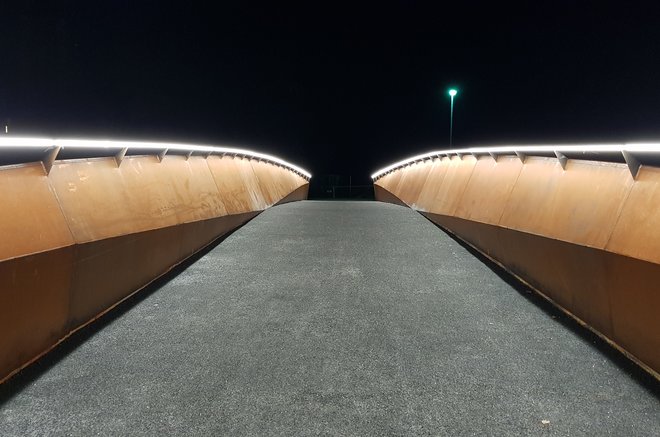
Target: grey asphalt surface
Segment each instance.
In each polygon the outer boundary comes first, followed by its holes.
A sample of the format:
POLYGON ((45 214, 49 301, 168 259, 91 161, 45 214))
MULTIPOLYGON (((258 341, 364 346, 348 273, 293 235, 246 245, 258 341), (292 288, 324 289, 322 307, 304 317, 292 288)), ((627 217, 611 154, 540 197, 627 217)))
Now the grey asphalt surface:
POLYGON ((373 202, 304 202, 276 206, 260 215, 160 287, 108 319, 60 352, 0 389, 0 436, 59 435, 576 435, 648 436, 660 434, 660 404, 654 383, 636 376, 634 367, 541 302, 514 287, 421 215, 403 207, 373 202))

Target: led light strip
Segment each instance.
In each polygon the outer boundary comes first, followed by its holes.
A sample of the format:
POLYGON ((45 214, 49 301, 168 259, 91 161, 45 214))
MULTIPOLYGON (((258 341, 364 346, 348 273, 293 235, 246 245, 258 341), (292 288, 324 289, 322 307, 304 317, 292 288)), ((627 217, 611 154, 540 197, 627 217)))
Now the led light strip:
POLYGON ((245 156, 278 164, 286 167, 311 180, 312 175, 302 168, 274 156, 244 149, 202 145, 175 143, 126 141, 103 140, 71 139, 32 138, 16 137, 8 137, 0 136, 0 147, 39 148, 61 147, 63 149, 129 149, 133 148, 163 151, 168 150, 217 154, 224 154, 245 156))
POLYGON ((625 153, 649 153, 660 154, 660 143, 628 143, 630 144, 606 145, 554 145, 532 146, 505 146, 468 148, 434 151, 414 156, 394 163, 377 171, 370 176, 374 181, 389 172, 415 162, 438 157, 454 155, 486 155, 513 154, 532 155, 535 153, 553 153, 557 154, 570 153, 622 153, 627 163, 629 160, 625 153))

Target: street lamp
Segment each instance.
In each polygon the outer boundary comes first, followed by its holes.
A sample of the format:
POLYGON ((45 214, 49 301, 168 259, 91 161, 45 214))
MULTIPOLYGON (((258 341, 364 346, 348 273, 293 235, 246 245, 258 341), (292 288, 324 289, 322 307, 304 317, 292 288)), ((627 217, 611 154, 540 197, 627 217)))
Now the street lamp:
POLYGON ((457 94, 457 90, 453 88, 448 90, 448 94, 449 94, 451 100, 450 107, 450 127, 449 146, 451 149, 453 142, 453 116, 454 98, 457 94))

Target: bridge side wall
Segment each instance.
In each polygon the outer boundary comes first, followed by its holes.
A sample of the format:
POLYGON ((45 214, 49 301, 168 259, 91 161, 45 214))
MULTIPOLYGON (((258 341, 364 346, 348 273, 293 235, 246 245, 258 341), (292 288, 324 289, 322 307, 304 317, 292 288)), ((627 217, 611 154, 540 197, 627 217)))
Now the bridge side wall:
POLYGON ((660 371, 660 224, 660 169, 642 166, 635 180, 624 164, 569 160, 564 169, 555 158, 527 157, 524 163, 516 156, 487 157, 455 156, 419 162, 388 174, 375 182, 377 200, 390 202, 395 199, 417 210, 437 224, 468 243, 512 273, 618 348, 657 377, 660 371))
POLYGON ((125 157, 119 166, 113 157, 55 162, 48 175, 41 163, 0 168, 0 293, 0 381, 4 380, 51 348, 64 338, 110 309, 213 241, 251 219, 261 211, 279 202, 306 199, 308 183, 306 179, 283 167, 246 158, 223 156, 166 156, 161 160, 154 156, 125 157))

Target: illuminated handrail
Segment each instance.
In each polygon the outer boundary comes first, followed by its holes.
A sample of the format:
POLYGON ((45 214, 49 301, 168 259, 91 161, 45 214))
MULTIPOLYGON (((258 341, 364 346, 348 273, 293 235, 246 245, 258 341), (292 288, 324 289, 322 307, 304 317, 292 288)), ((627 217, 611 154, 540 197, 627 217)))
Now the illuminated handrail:
POLYGON ((532 156, 539 153, 554 154, 564 167, 566 163, 566 154, 585 153, 616 153, 621 154, 635 178, 640 165, 635 155, 641 153, 660 154, 660 143, 629 143, 627 144, 585 145, 552 145, 530 146, 511 146, 479 147, 433 151, 415 156, 396 162, 373 173, 371 177, 374 181, 392 171, 420 161, 454 155, 460 156, 467 155, 477 156, 482 155, 492 155, 495 159, 498 155, 513 154, 518 155, 522 159, 526 156, 532 156))
POLYGON ((161 157, 168 151, 199 153, 209 155, 214 154, 236 156, 243 156, 276 164, 287 168, 309 180, 313 176, 308 172, 300 167, 274 156, 244 149, 226 147, 164 142, 147 142, 112 140, 68 139, 9 137, 0 136, 0 149, 17 147, 19 148, 44 149, 51 152, 53 162, 60 150, 71 149, 110 150, 115 149, 117 156, 122 158, 129 149, 156 150, 161 157))

